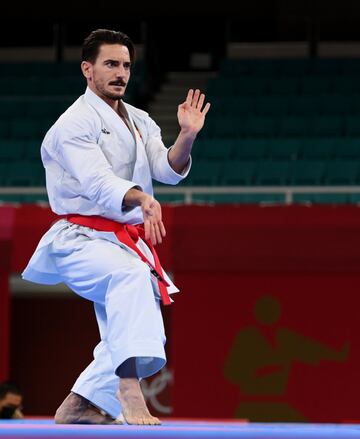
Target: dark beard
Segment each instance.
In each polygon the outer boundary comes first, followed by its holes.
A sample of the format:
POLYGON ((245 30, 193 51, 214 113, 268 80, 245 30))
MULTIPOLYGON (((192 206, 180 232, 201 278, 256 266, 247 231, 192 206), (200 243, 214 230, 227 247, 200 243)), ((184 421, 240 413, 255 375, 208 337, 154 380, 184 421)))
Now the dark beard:
POLYGON ((96 82, 95 81, 95 85, 99 92, 101 92, 105 97, 114 101, 118 101, 121 100, 124 94, 123 92, 121 95, 113 93, 112 92, 105 89, 105 87, 100 84, 96 82))
POLYGON ((117 95, 107 92, 103 92, 104 96, 105 96, 110 99, 114 101, 118 101, 122 99, 123 95, 121 96, 117 95))

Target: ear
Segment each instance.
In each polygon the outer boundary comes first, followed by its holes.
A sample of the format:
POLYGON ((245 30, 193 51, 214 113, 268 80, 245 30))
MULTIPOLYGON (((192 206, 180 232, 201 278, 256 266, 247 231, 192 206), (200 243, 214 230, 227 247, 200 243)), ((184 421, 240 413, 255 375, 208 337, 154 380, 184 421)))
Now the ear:
POLYGON ((87 61, 83 61, 81 64, 81 69, 83 74, 87 80, 91 80, 92 76, 92 65, 91 63, 87 61))

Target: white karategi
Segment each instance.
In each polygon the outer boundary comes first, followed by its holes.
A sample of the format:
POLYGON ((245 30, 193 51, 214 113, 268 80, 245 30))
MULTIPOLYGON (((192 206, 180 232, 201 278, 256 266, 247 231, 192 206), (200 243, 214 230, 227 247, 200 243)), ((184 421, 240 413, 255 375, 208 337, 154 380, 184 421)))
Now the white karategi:
MULTIPOLYGON (((158 286, 147 265, 143 263, 135 252, 119 242, 113 232, 101 232, 60 219, 52 225, 42 238, 22 275, 23 279, 44 284, 54 284, 63 282, 79 295, 94 302, 101 340, 94 350, 94 360, 80 375, 72 389, 114 417, 122 411, 116 395, 120 379, 114 373, 117 367, 130 357, 137 357, 136 366, 139 377, 150 376, 162 368, 166 362, 164 347, 165 341, 164 327, 160 309, 158 286)), ((191 166, 191 160, 181 176, 172 169, 168 161, 168 150, 162 142, 159 128, 146 112, 124 103, 131 125, 132 133, 115 111, 88 88, 85 93, 60 117, 47 133, 41 147, 41 156, 46 172, 46 184, 51 209, 58 214, 76 213, 84 215, 99 215, 122 223, 137 224, 144 222, 141 207, 123 208, 123 198, 129 189, 137 186, 147 193, 153 195, 152 179, 169 184, 176 184, 186 176, 191 166)), ((153 263, 152 254, 145 243, 139 238, 138 247, 153 263)), ((170 285, 168 290, 170 294, 178 291, 165 272, 164 274, 170 285)))

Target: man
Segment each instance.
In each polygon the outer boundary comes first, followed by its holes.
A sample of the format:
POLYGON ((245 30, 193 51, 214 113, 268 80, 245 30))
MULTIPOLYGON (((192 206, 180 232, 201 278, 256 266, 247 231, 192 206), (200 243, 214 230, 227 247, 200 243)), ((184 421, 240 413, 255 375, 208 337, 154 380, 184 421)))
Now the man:
POLYGON ((130 38, 119 32, 99 29, 91 33, 84 41, 81 69, 87 81, 87 91, 59 118, 46 135, 41 148, 41 154, 46 173, 46 184, 51 207, 54 212, 66 216, 56 222, 43 237, 23 274, 23 278, 34 282, 54 284, 62 281, 79 295, 94 302, 101 340, 94 350, 94 360, 79 377, 68 396, 56 412, 55 419, 56 423, 113 423, 121 411, 121 419, 130 424, 158 425, 160 421, 149 414, 138 381, 159 371, 166 362, 164 348, 165 338, 159 298, 167 305, 172 301, 168 295, 178 291, 161 267, 152 245, 161 243, 166 233, 161 214, 161 206, 153 197, 152 178, 163 183, 176 184, 188 174, 191 162, 190 153, 195 137, 203 126, 210 104, 204 105, 205 96, 198 91, 189 90, 186 101, 178 107, 179 134, 174 144, 169 150, 163 145, 159 128, 148 114, 122 101, 130 76, 131 66, 134 60, 134 48, 130 38))
POLYGON ((22 409, 23 395, 19 388, 14 384, 10 382, 4 382, 0 384, 0 419, 22 419, 23 417, 22 409))

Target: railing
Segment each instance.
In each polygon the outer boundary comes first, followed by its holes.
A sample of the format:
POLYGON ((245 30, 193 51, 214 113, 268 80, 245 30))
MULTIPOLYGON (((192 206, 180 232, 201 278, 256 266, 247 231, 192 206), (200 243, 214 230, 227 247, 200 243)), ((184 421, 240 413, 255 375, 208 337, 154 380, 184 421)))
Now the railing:
POLYGON ((293 204, 293 195, 299 193, 303 194, 312 193, 329 193, 333 194, 338 193, 360 193, 360 186, 254 186, 250 187, 242 186, 220 186, 214 187, 191 186, 178 188, 177 187, 155 188, 156 193, 163 194, 184 194, 184 204, 192 204, 194 195, 201 194, 283 194, 285 198, 285 204, 293 204))
MULTIPOLYGON (((161 194, 165 195, 174 194, 180 194, 184 195, 184 204, 193 204, 195 195, 228 194, 283 194, 285 198, 285 204, 292 204, 294 194, 323 194, 327 193, 336 194, 345 194, 360 193, 360 186, 253 186, 249 187, 245 186, 214 186, 216 187, 206 186, 159 187, 155 186, 155 194, 161 194)), ((46 187, 0 187, 0 195, 46 195, 46 187)))

